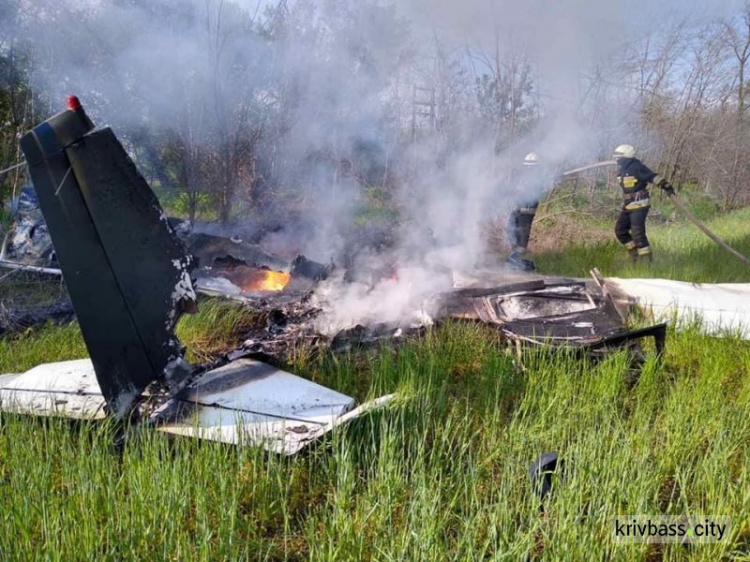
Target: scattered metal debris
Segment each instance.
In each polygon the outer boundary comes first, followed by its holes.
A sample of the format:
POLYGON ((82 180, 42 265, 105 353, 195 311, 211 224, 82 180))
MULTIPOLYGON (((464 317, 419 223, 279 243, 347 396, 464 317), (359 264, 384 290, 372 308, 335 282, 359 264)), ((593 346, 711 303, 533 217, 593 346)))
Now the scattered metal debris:
POLYGON ((279 271, 288 268, 288 263, 264 251, 259 245, 246 242, 236 238, 220 236, 202 233, 191 233, 185 239, 186 246, 195 257, 199 266, 209 272, 217 268, 220 269, 229 265, 241 265, 279 271))
POLYGON ((20 414, 24 414, 69 417, 76 419, 103 419, 106 415, 106 401, 99 386, 92 362, 88 358, 40 365, 22 374, 0 376, 0 410, 20 414))
POLYGON ((238 360, 204 374, 166 407, 153 415, 159 419, 158 426, 161 431, 235 444, 257 444, 276 453, 294 454, 307 444, 340 425, 368 410, 387 403, 393 396, 385 396, 352 410, 355 402, 353 398, 258 361, 246 358, 238 360))
POLYGON ((74 320, 75 312, 72 303, 69 299, 63 299, 52 304, 33 307, 21 310, 6 310, 4 306, 0 304, 0 335, 15 332, 50 321, 60 324, 74 320))
MULTIPOLYGON (((28 265, 21 263, 4 260, 0 260, 0 269, 5 269, 15 271, 22 271, 32 273, 36 273, 48 275, 55 277, 62 277, 62 272, 60 269, 51 267, 44 267, 33 265, 28 265)), ((1 279, 5 277, 0 277, 1 279)))
POLYGON ((617 307, 626 315, 631 309, 638 309, 649 318, 676 320, 677 329, 693 324, 698 318, 703 329, 715 336, 736 335, 745 339, 750 339, 750 284, 744 283, 703 284, 661 279, 630 279, 608 278, 602 281, 617 307))
POLYGON ((238 239, 206 234, 191 234, 186 239, 189 250, 201 266, 196 272, 196 290, 210 296, 224 296, 238 300, 253 299, 272 293, 302 294, 311 290, 316 283, 327 278, 333 266, 326 266, 308 259, 302 255, 296 256, 291 262, 283 260, 265 252, 259 245, 245 242, 238 239))
MULTIPOLYGON (((640 354, 640 339, 653 338, 657 353, 661 353, 665 347, 666 325, 660 324, 631 330, 605 290, 593 282, 550 278, 539 278, 524 282, 510 276, 511 282, 490 287, 476 287, 456 289, 430 297, 422 303, 423 321, 394 323, 372 322, 356 324, 328 335, 321 333, 318 327, 328 305, 312 290, 302 294, 269 294, 261 297, 235 296, 266 320, 247 332, 242 348, 247 353, 260 353, 284 360, 288 359, 303 345, 310 353, 322 348, 337 353, 375 345, 386 341, 391 344, 422 335, 430 325, 449 319, 485 323, 498 329, 503 340, 514 345, 566 347, 598 356, 619 348, 628 348, 636 355, 640 354)), ((494 277, 493 282, 498 283, 501 277, 494 277)))
POLYGON ((40 208, 36 193, 31 186, 25 186, 21 190, 19 195, 13 203, 12 208, 12 223, 0 249, 0 262, 10 262, 11 266, 34 266, 46 269, 56 269, 58 265, 50 236, 40 208))
POLYGON ((581 281, 541 279, 509 284, 492 288, 475 288, 459 289, 440 296, 438 318, 444 316, 481 321, 498 327, 509 340, 531 345, 546 346, 550 345, 583 348, 592 351, 601 351, 631 345, 644 337, 653 337, 658 354, 664 350, 666 331, 666 323, 635 330, 628 329, 625 320, 619 313, 610 298, 595 286, 581 281))
POLYGON ((332 265, 327 266, 308 259, 302 255, 298 255, 292 262, 290 272, 292 279, 305 278, 315 282, 325 280, 329 275, 333 267, 332 265))
MULTIPOLYGON (((235 354, 236 360, 209 369, 193 368, 182 359, 184 350, 173 331, 180 314, 195 308, 196 298, 190 274, 195 264, 170 225, 155 196, 110 129, 95 130, 76 97, 70 97, 68 110, 49 119, 22 138, 21 144, 91 359, 42 365, 23 374, 0 376, 0 410, 35 415, 55 415, 96 420, 106 413, 120 420, 129 415, 148 420, 162 431, 237 444, 252 443, 280 453, 293 454, 315 438, 389 400, 389 395, 352 410, 354 399, 258 361, 235 354)), ((249 267, 241 262, 266 259, 240 241, 203 237, 198 253, 213 266, 249 267)), ((269 311, 268 334, 289 333, 290 327, 281 313, 269 311)), ((296 264, 307 284, 321 278, 321 269, 301 259, 296 264)))
POLYGON ((349 351, 372 346, 385 340, 393 343, 420 336, 426 332, 427 326, 404 327, 381 323, 366 326, 358 325, 348 329, 342 330, 335 335, 331 340, 329 345, 332 352, 337 353, 349 351))
MULTIPOLYGON (((239 445, 259 446, 276 453, 290 455, 337 427, 375 408, 385 405, 393 396, 387 395, 352 409, 355 401, 350 397, 253 359, 243 358, 203 373, 181 392, 173 396, 146 393, 144 410, 154 428, 162 432, 239 445)), ((23 374, 0 376, 0 410, 12 413, 94 420, 105 418, 108 402, 102 395, 91 360, 86 359, 41 365, 23 374)))

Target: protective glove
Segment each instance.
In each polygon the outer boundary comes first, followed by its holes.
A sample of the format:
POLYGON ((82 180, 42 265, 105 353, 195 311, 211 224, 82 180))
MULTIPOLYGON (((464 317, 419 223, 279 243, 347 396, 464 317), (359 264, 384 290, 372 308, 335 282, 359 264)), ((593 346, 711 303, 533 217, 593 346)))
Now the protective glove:
POLYGON ((665 179, 663 179, 659 182, 658 187, 660 188, 669 195, 675 195, 675 192, 673 186, 665 179))

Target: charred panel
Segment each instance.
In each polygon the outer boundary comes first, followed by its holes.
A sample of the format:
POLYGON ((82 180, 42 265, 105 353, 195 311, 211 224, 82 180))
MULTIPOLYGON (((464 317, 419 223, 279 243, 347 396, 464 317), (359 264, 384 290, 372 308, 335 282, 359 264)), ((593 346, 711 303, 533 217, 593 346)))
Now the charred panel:
POLYGON ((120 418, 130 409, 143 389, 154 380, 163 377, 165 367, 171 360, 179 358, 180 347, 172 329, 182 306, 193 302, 188 258, 164 219, 156 198, 110 130, 89 133, 93 126, 81 109, 66 111, 41 124, 20 140, 40 204, 99 383, 112 414, 120 418))

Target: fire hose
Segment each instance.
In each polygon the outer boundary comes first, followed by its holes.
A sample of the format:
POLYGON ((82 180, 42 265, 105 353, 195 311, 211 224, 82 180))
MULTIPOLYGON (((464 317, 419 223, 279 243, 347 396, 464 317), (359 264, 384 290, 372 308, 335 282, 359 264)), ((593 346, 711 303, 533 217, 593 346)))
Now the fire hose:
POLYGON ((733 255, 741 261, 750 266, 750 259, 730 246, 714 233, 691 213, 680 199, 673 193, 668 194, 668 195, 672 202, 682 213, 685 217, 709 237, 713 241, 722 248, 733 255))
MULTIPOLYGON (((668 193, 668 196, 677 209, 692 223, 698 228, 715 243, 744 263, 750 266, 750 259, 746 256, 730 246, 698 219, 691 212, 679 198, 673 193, 668 193)), ((617 163, 613 160, 596 163, 570 170, 561 174, 564 177, 574 175, 592 169, 614 165, 617 163)))
POLYGON ((22 161, 5 169, 1 170, 0 171, 0 177, 12 171, 25 165, 27 161, 23 160, 22 161))
POLYGON ((607 161, 599 162, 588 165, 570 170, 562 173, 561 175, 562 177, 574 175, 591 169, 615 165, 617 163, 613 160, 607 161))

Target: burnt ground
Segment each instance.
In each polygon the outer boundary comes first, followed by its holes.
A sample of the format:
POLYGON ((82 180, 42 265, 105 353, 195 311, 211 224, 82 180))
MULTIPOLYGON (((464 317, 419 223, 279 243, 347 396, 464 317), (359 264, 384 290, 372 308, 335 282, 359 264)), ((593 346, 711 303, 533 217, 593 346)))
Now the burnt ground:
POLYGON ((65 285, 60 278, 42 274, 0 268, 0 334, 9 331, 16 331, 49 320, 57 322, 71 321, 74 317, 74 312, 65 285))

